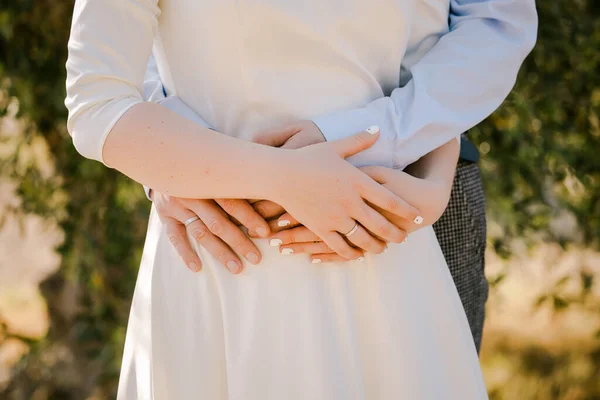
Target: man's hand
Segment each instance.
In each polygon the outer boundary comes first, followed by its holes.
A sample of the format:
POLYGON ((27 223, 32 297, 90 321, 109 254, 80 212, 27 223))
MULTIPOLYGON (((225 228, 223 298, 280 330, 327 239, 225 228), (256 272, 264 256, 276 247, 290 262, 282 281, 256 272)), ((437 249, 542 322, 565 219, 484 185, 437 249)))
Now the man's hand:
POLYGON ((160 218, 165 225, 169 239, 189 269, 195 272, 200 271, 202 265, 201 261, 192 247, 187 236, 187 232, 202 246, 222 264, 235 274, 242 272, 242 263, 236 253, 240 254, 252 264, 258 264, 261 259, 261 254, 252 241, 228 218, 228 214, 250 230, 260 237, 268 237, 270 233, 269 225, 254 209, 246 200, 196 200, 171 197, 152 190, 152 198, 160 218), (200 218, 185 227, 184 222, 190 218, 196 216, 200 218))

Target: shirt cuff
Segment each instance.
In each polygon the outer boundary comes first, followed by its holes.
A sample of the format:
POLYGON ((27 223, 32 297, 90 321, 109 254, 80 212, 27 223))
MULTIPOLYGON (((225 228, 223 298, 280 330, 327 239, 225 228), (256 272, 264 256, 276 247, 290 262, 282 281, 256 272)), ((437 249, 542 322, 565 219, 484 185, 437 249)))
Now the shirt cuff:
POLYGON ((392 129, 379 122, 377 117, 365 108, 355 109, 340 111, 314 118, 313 121, 321 131, 327 141, 335 140, 347 137, 365 130, 371 126, 376 125, 380 128, 380 136, 373 146, 347 159, 351 163, 356 167, 374 165, 389 167, 393 167, 393 157, 395 146, 395 135, 392 129))

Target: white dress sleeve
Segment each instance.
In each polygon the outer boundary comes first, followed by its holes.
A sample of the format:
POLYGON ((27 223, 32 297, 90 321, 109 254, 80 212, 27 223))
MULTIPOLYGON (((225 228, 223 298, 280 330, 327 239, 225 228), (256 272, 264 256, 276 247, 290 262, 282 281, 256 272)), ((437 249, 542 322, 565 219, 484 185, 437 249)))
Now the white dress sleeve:
POLYGON ((107 136, 116 122, 133 106, 143 101, 143 81, 157 26, 157 17, 161 13, 156 0, 76 0, 68 48, 67 73, 67 96, 65 102, 69 112, 67 127, 77 150, 85 157, 103 162, 102 149, 107 136))
POLYGON ((328 140, 333 140, 353 134, 373 125, 379 125, 382 135, 372 147, 354 156, 356 165, 390 165, 401 169, 474 126, 490 115, 504 100, 514 85, 520 66, 535 44, 538 22, 534 0, 450 0, 450 32, 442 36, 437 44, 410 69, 413 78, 403 87, 394 89, 390 96, 379 98, 361 108, 341 111, 319 117, 313 120, 328 140))

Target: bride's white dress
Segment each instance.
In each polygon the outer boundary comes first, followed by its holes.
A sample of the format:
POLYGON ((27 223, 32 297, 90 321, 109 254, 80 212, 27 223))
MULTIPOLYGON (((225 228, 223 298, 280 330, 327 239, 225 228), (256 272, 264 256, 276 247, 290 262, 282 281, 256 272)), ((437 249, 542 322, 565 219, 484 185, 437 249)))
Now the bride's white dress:
MULTIPOLYGON (((413 233, 405 244, 391 244, 384 255, 367 254, 364 262, 310 265, 307 255, 283 256, 265 240, 255 241, 264 257, 259 266, 246 265, 242 274, 234 277, 201 248, 195 248, 204 263, 202 272, 194 274, 180 261, 153 207, 129 321, 118 395, 119 399, 185 400, 189 399, 292 400, 450 399, 463 400, 487 398, 473 340, 458 296, 433 230, 429 226, 413 233)), ((157 63, 168 93, 175 94, 220 132, 244 139, 257 130, 281 123, 363 106, 399 86, 400 64, 410 55, 413 62, 435 42, 425 43, 447 30, 448 0, 309 0, 303 1, 275 0, 78 0, 75 9, 68 67, 69 128, 81 153, 100 160, 102 143, 114 122, 141 98, 142 81, 154 34, 157 63)), ((386 153, 369 152, 372 159, 389 166, 386 153)), ((423 155, 406 155, 405 164, 423 155)), ((395 154, 395 166, 405 154, 395 154)))

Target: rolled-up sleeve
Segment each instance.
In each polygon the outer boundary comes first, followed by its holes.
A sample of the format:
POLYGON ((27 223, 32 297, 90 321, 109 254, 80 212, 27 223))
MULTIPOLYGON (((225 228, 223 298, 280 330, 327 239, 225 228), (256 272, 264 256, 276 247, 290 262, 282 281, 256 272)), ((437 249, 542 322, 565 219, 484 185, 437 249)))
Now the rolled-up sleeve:
POLYGON ((156 0, 77 0, 75 4, 70 38, 68 43, 67 78, 67 96, 65 102, 69 112, 67 127, 77 151, 85 157, 103 162, 102 151, 106 138, 117 121, 133 106, 143 101, 143 82, 160 11, 156 0))

